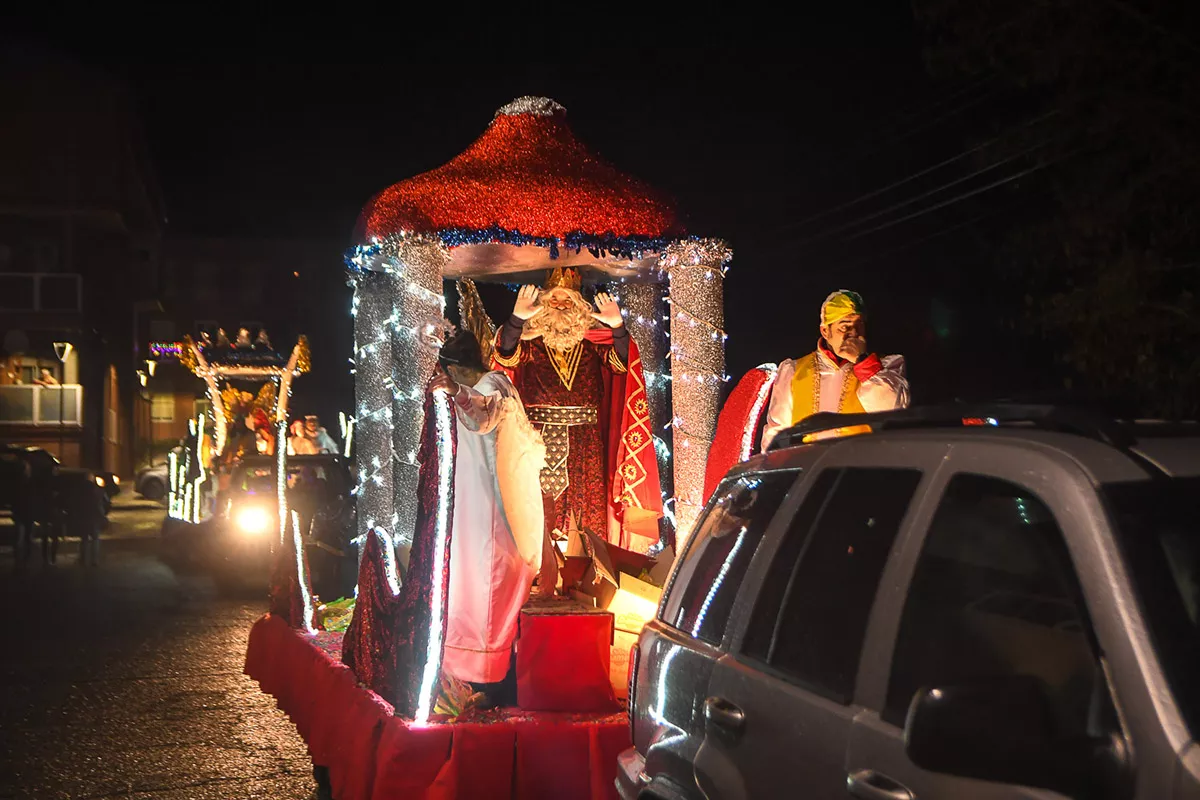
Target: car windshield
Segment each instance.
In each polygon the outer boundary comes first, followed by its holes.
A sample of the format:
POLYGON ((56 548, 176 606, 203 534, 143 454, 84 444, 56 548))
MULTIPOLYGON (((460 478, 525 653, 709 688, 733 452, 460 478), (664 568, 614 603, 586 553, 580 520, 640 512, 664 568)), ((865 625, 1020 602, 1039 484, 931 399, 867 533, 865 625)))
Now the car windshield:
POLYGON ((239 484, 242 490, 253 493, 267 493, 276 491, 276 483, 272 469, 267 466, 257 466, 255 467, 246 467, 242 472, 239 484))
MULTIPOLYGON (((319 495, 329 493, 337 493, 343 490, 343 483, 339 471, 328 464, 320 462, 311 462, 289 461, 287 468, 287 487, 290 492, 314 493, 319 495)), ((243 468, 239 484, 240 488, 251 493, 272 493, 278 490, 273 467, 256 465, 243 468)))
POLYGON ((1120 545, 1129 565, 1153 643, 1186 723, 1194 734, 1200 733, 1200 663, 1200 517, 1200 478, 1177 478, 1105 485, 1103 493, 1117 524, 1120 545))
POLYGON ((294 490, 301 490, 322 492, 326 489, 330 479, 329 470, 322 464, 307 464, 297 465, 289 462, 288 469, 288 488, 294 490))

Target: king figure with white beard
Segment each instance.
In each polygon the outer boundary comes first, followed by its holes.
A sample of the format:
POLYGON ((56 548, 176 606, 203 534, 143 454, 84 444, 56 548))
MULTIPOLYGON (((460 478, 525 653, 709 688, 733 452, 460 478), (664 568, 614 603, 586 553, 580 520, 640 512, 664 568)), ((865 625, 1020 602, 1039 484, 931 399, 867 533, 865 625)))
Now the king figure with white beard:
POLYGON ((594 308, 581 294, 581 277, 575 269, 555 268, 543 288, 521 287, 511 317, 496 333, 494 361, 510 375, 533 425, 541 431, 548 452, 540 480, 545 499, 547 529, 567 530, 572 521, 626 549, 643 552, 657 541, 662 500, 644 380, 637 348, 626 330, 619 305, 606 293, 596 294, 594 308))

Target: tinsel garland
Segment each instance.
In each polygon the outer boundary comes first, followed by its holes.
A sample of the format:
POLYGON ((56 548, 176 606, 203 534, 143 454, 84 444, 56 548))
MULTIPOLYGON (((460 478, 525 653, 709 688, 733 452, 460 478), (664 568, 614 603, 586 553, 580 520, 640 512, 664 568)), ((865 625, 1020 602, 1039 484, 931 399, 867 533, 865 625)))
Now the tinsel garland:
POLYGON ((390 702, 394 702, 396 695, 396 616, 399 605, 399 588, 391 536, 377 527, 367 533, 358 575, 357 594, 354 613, 342 644, 341 658, 362 683, 390 702))
POLYGON ((683 233, 673 203, 649 186, 611 166, 577 138, 566 121, 565 109, 547 98, 519 98, 498 112, 481 136, 448 163, 390 186, 373 197, 363 210, 356 229, 360 242, 406 230, 455 232, 450 245, 496 240, 491 236, 481 240, 474 232, 499 228, 510 244, 530 243, 533 238, 557 239, 560 247, 578 231, 588 239, 577 245, 602 249, 605 235, 611 233, 615 248, 619 238, 666 237, 683 233))
POLYGON ((675 267, 702 266, 721 269, 723 273, 725 267, 732 258, 732 251, 723 240, 710 238, 688 237, 671 243, 661 254, 659 260, 659 268, 668 271, 675 267))
POLYGON ((494 115, 493 119, 502 116, 509 116, 526 114, 534 116, 547 117, 562 115, 566 113, 565 107, 550 98, 528 95, 514 99, 497 110, 494 115))
MULTIPOLYGON (((520 231, 492 226, 484 229, 460 228, 441 229, 433 234, 447 248, 483 244, 505 244, 515 246, 533 246, 547 249, 551 260, 559 258, 562 250, 578 253, 586 250, 596 258, 605 258, 610 255, 624 259, 639 259, 660 252, 675 240, 671 238, 633 235, 621 236, 612 233, 598 234, 571 232, 560 238, 524 234, 520 231)), ((353 247, 345 255, 346 264, 353 271, 363 270, 386 252, 386 244, 370 244, 353 247)))
POLYGON ((290 534, 284 536, 280 546, 276 551, 270 580, 269 599, 270 614, 283 618, 292 627, 310 633, 315 632, 315 621, 310 590, 311 583, 306 555, 299 535, 298 524, 292 511, 292 519, 286 524, 290 534))
POLYGON ((212 347, 200 346, 210 364, 216 366, 230 365, 249 366, 282 367, 287 361, 287 357, 275 350, 261 349, 237 349, 230 347, 212 347))

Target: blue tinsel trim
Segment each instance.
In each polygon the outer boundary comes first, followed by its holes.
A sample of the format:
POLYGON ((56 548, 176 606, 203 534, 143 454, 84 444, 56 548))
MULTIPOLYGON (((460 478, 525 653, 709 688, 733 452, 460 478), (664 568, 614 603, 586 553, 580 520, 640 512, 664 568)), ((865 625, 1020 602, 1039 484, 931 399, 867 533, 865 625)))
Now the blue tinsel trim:
POLYGON ((648 252, 660 252, 676 239, 665 237, 633 236, 624 237, 607 234, 598 235, 576 232, 567 234, 564 240, 565 248, 577 252, 586 249, 595 257, 600 258, 610 253, 622 258, 640 259, 648 252))
MULTIPOLYGON (((649 252, 660 252, 677 239, 670 237, 633 236, 622 237, 611 234, 591 234, 580 232, 569 233, 561 241, 554 237, 534 236, 493 226, 485 229, 471 229, 457 228, 440 230, 437 234, 448 248, 474 244, 497 243, 518 246, 531 245, 548 249, 550 258, 557 259, 560 254, 560 246, 564 249, 578 253, 585 249, 598 259, 611 254, 621 258, 639 259, 649 252)), ((378 255, 382 249, 379 244, 353 246, 345 255, 346 266, 353 272, 360 272, 365 269, 364 264, 378 255)))
POLYGON ((283 367, 287 362, 287 357, 277 351, 265 349, 252 350, 218 347, 214 345, 200 348, 207 360, 213 365, 231 365, 263 367, 268 366, 283 367))
POLYGON ((552 258, 557 256, 557 239, 553 237, 540 237, 524 234, 519 231, 511 231, 495 226, 483 230, 456 228, 442 230, 437 233, 447 247, 454 247, 473 244, 495 243, 519 246, 532 245, 552 250, 552 258))

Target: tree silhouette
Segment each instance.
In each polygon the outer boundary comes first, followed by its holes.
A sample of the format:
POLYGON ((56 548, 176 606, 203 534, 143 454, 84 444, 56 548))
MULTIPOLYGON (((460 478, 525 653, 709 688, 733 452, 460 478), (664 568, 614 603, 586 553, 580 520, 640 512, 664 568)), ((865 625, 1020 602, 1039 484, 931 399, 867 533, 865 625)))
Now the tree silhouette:
POLYGON ((1178 417, 1200 412, 1200 326, 1196 298, 1200 261, 1200 48, 1188 38, 1200 16, 1200 4, 1150 0, 1139 3, 1105 0, 915 0, 915 12, 928 37, 927 62, 933 73, 994 74, 1009 87, 1008 121, 1051 112, 1042 125, 1013 125, 1007 146, 1014 153, 1039 136, 1050 139, 1036 156, 1049 166, 1034 183, 1014 186, 1027 200, 1025 213, 995 249, 996 266, 1025 287, 1028 318, 1046 346, 1064 362, 1064 384, 1128 397, 1145 413, 1178 417))

